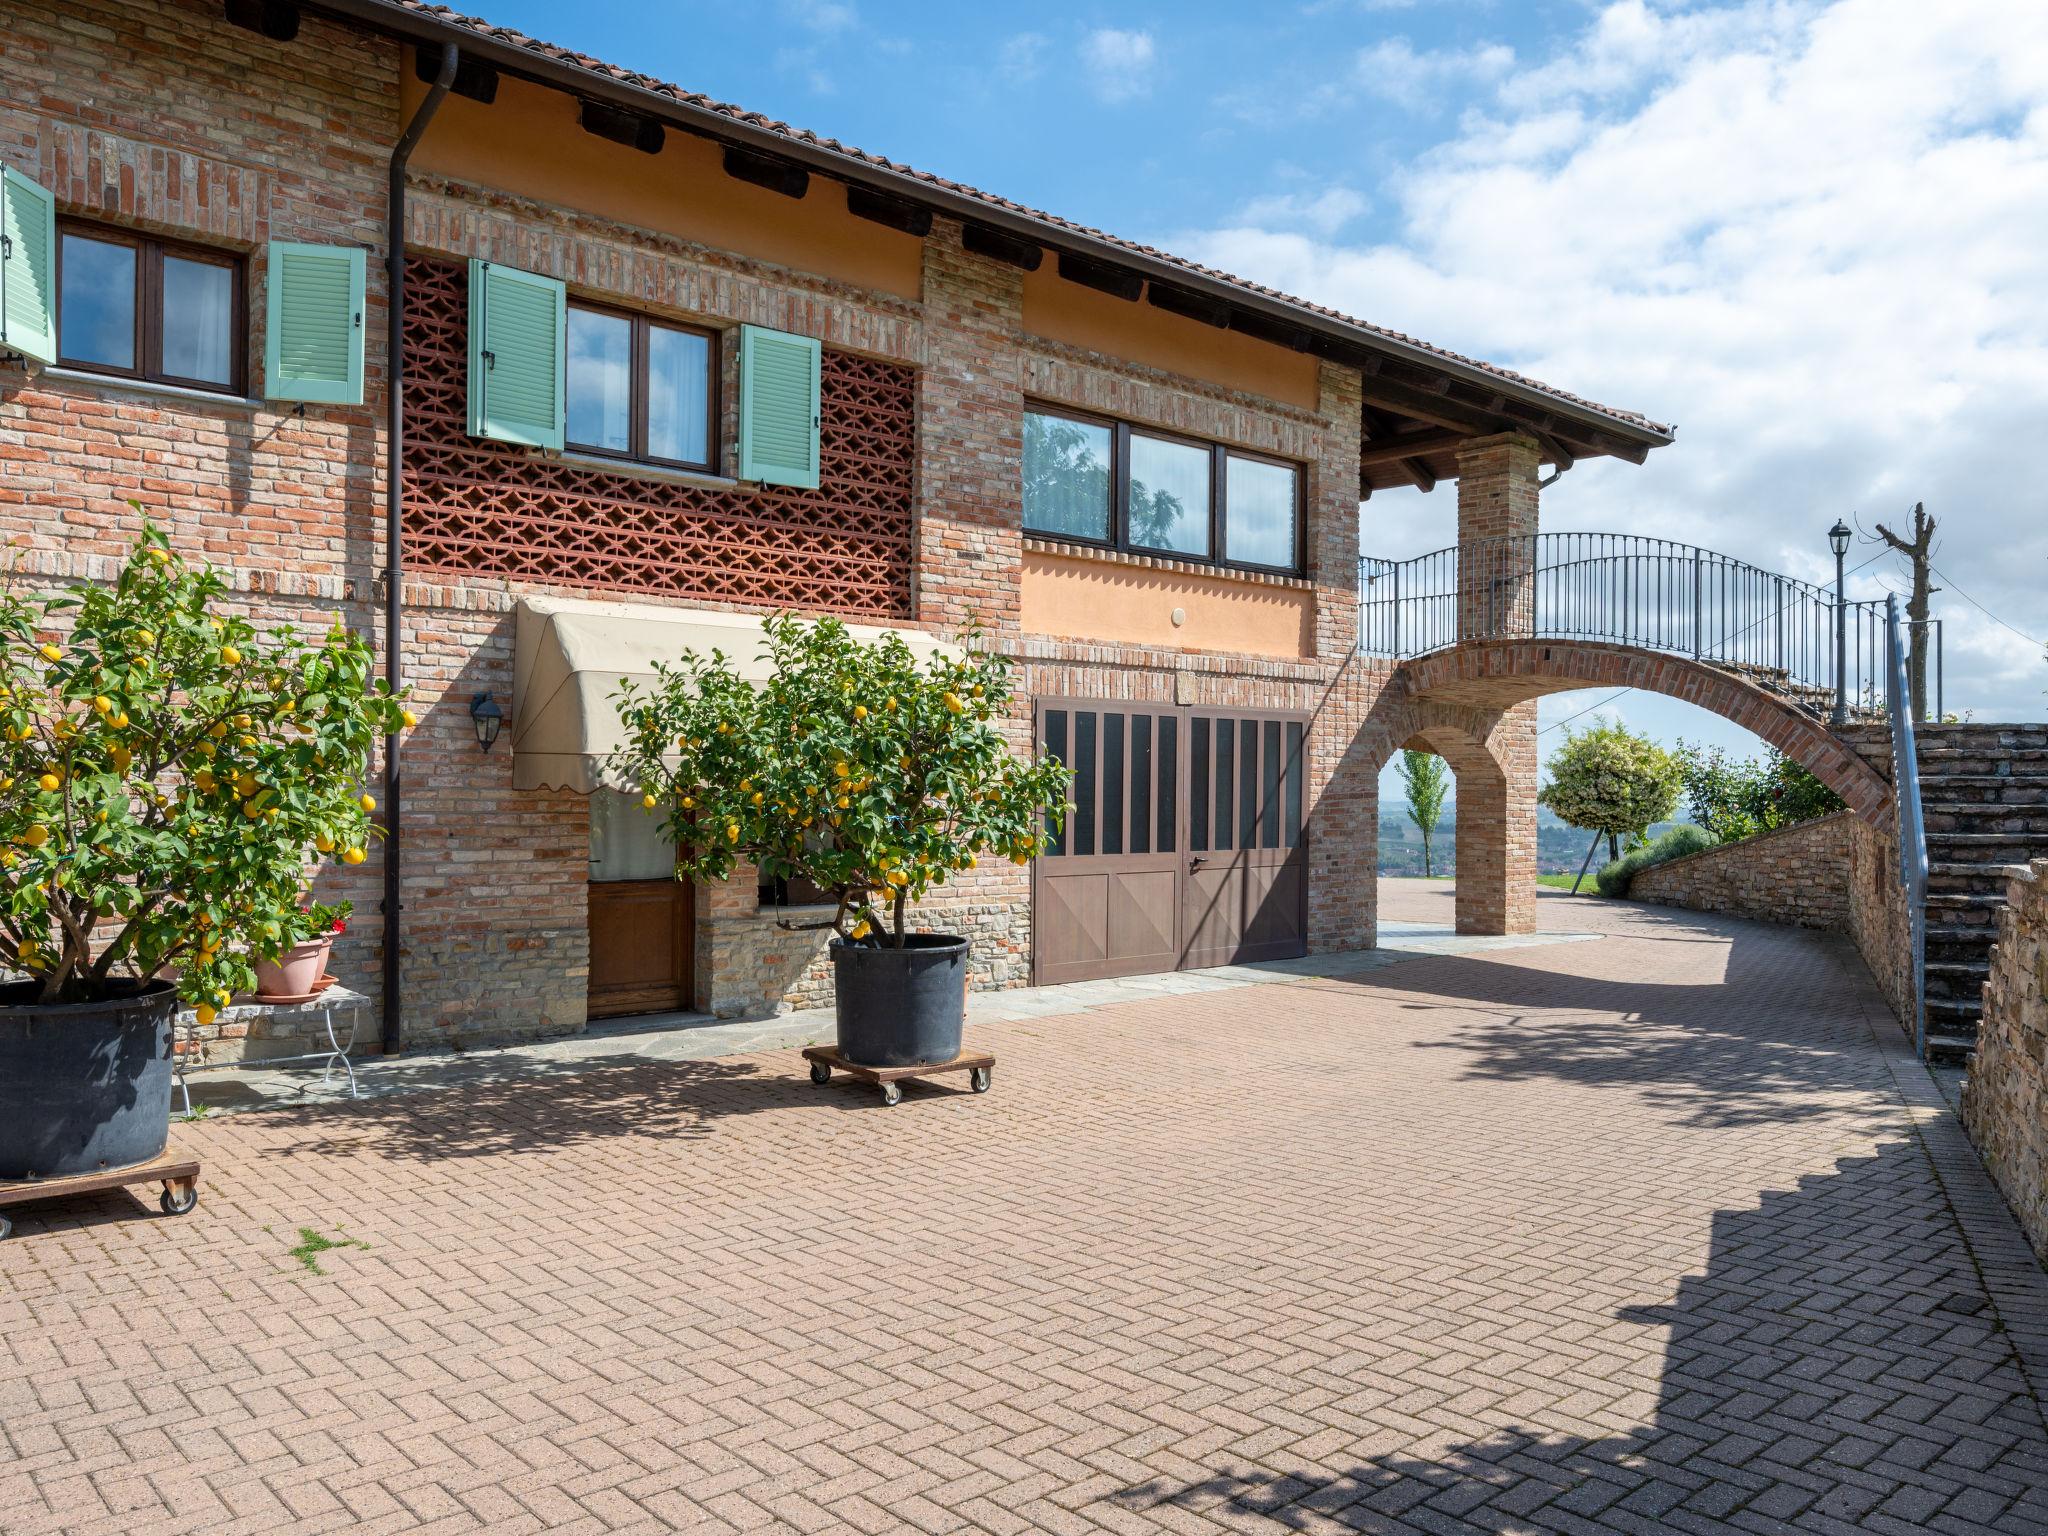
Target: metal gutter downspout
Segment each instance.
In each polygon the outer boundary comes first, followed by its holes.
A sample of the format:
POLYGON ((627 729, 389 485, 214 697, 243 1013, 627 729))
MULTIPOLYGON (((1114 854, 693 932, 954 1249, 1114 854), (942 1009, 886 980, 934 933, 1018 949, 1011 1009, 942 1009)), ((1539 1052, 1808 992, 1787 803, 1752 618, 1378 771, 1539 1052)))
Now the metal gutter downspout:
MULTIPOLYGON (((402 687, 402 519, 404 335, 405 177, 410 156, 451 87, 460 61, 457 45, 444 42, 438 75, 409 122, 390 156, 387 210, 387 292, 388 326, 386 370, 388 405, 385 513, 385 682, 394 695, 402 687)), ((384 809, 381 1050, 391 1056, 402 1050, 401 945, 401 850, 402 782, 400 768, 400 737, 394 733, 384 738, 384 809)))

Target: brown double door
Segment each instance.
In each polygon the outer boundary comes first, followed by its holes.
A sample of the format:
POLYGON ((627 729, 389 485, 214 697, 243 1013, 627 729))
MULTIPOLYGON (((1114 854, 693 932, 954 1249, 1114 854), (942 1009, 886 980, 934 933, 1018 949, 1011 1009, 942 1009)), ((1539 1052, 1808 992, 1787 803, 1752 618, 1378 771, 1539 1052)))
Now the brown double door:
POLYGON ((1303 825, 1306 720, 1298 715, 1047 698, 1037 706, 1037 739, 1074 770, 1073 811, 1061 833, 1034 866, 1034 980, 1043 984, 1291 957, 1306 953, 1306 855, 1303 825))

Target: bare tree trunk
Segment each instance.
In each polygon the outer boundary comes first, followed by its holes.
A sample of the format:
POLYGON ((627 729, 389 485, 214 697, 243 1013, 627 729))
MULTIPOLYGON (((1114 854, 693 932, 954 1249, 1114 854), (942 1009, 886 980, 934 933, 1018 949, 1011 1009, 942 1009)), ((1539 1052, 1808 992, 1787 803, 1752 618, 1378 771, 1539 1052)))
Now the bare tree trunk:
POLYGON ((1913 509, 1912 540, 1903 539, 1880 523, 1876 530, 1891 548, 1908 558, 1911 572, 1911 590, 1907 607, 1909 626, 1908 682, 1912 709, 1915 721, 1927 720, 1927 667, 1928 663, 1930 596, 1936 590, 1930 583, 1932 540, 1937 524, 1924 510, 1924 503, 1916 503, 1913 509))

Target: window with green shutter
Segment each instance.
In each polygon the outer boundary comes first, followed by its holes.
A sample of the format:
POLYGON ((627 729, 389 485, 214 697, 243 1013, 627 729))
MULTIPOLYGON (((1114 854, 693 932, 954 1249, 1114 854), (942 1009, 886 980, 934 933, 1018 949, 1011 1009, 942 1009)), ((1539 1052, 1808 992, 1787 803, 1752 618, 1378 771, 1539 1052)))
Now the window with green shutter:
POLYGON ((10 167, 0 170, 0 345, 47 365, 57 360, 56 217, 54 200, 48 191, 10 167))
POLYGON ((742 480, 811 489, 819 485, 820 431, 820 344, 817 340, 753 326, 742 327, 739 439, 742 480))
POLYGON ((472 258, 470 265, 470 308, 468 421, 470 435, 559 450, 565 442, 566 289, 559 280, 472 258))
POLYGON ((338 404, 363 403, 364 326, 366 261, 362 248, 324 246, 274 240, 269 244, 265 376, 266 395, 269 399, 338 404))

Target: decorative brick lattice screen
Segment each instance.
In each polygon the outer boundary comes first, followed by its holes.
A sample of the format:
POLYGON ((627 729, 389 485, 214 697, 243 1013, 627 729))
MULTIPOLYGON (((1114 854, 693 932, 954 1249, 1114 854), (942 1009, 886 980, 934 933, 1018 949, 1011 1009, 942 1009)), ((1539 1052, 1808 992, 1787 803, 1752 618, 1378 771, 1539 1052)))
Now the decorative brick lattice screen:
POLYGON ((467 302, 465 273, 458 264, 415 258, 408 262, 405 529, 409 564, 554 583, 689 596, 748 606, 796 606, 888 619, 911 617, 911 538, 915 381, 913 369, 829 350, 823 352, 821 484, 819 490, 722 491, 569 467, 526 448, 471 438, 466 434, 467 302))

